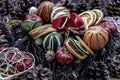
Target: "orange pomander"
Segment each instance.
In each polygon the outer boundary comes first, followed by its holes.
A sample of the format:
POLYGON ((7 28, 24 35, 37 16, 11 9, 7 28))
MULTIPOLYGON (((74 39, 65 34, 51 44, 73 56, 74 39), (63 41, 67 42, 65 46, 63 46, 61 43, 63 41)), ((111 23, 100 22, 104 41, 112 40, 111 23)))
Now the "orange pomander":
POLYGON ((53 3, 49 1, 45 1, 41 3, 40 4, 38 8, 37 14, 41 17, 44 23, 50 22, 51 18, 50 20, 52 10, 54 6, 54 3, 53 3))
POLYGON ((104 48, 108 41, 108 32, 103 29, 102 27, 98 26, 94 26, 87 29, 89 30, 86 31, 84 36, 83 39, 88 46, 92 49, 95 50, 99 50, 103 48, 103 46, 104 48))

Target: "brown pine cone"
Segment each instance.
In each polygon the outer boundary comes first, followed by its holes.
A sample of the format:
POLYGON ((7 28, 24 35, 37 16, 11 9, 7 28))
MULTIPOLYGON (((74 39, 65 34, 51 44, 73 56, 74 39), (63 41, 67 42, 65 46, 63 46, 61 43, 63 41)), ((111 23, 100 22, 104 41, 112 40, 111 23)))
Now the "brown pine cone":
POLYGON ((73 0, 60 0, 62 5, 68 8, 71 4, 71 1, 73 0))
POLYGON ((51 50, 47 51, 47 53, 45 55, 47 61, 51 61, 55 59, 55 55, 54 51, 51 50))
POLYGON ((29 10, 30 7, 35 5, 35 4, 34 0, 19 0, 18 3, 19 7, 18 5, 18 9, 17 7, 14 11, 12 11, 11 15, 12 13, 12 17, 14 17, 16 19, 25 19, 26 14, 28 14, 29 10))
POLYGON ((78 13, 77 7, 78 7, 76 3, 71 3, 68 8, 69 8, 71 13, 72 12, 78 13))
POLYGON ((88 10, 88 5, 85 3, 81 3, 83 4, 78 4, 77 11, 78 9, 78 13, 84 12, 84 11, 88 10))
POLYGON ((0 47, 7 47, 8 46, 10 41, 11 41, 11 32, 7 26, 2 22, 0 22, 0 47))
POLYGON ((120 14, 120 4, 119 6, 120 2, 119 0, 116 0, 108 4, 108 7, 107 5, 106 9, 108 13, 108 15, 113 16, 119 16, 120 14))
POLYGON ((91 9, 95 9, 95 8, 99 9, 100 5, 99 3, 101 2, 98 0, 93 0, 90 5, 91 9))
POLYGON ((32 69, 25 73, 11 80, 52 80, 52 73, 48 68, 44 68, 40 63, 39 65, 32 68, 32 69))
POLYGON ((78 7, 76 3, 72 3, 72 0, 61 0, 61 2, 62 6, 63 6, 69 9, 71 13, 72 12, 78 13, 77 7, 78 7))
POLYGON ((52 80, 52 72, 47 68, 43 68, 41 64, 39 64, 39 65, 35 67, 31 70, 29 72, 28 77, 27 75, 28 79, 37 80, 52 80))
POLYGON ((51 1, 52 2, 54 0, 40 0, 40 4, 41 3, 45 1, 51 1))
POLYGON ((92 61, 88 67, 86 77, 87 75, 87 80, 110 80, 108 68, 106 64, 102 61, 93 61, 93 63, 92 61))
POLYGON ((21 5, 19 7, 24 10, 26 10, 32 6, 34 6, 35 3, 34 0, 19 0, 18 4, 21 5))
POLYGON ((113 77, 120 78, 120 54, 116 55, 114 55, 113 58, 108 58, 108 65, 110 72, 110 73, 113 77))
POLYGON ((27 11, 23 12, 25 11, 20 8, 18 8, 16 9, 12 12, 12 17, 16 19, 25 19, 26 13, 25 12, 27 11))
POLYGON ((0 15, 4 16, 8 14, 9 14, 14 10, 12 6, 9 2, 8 0, 0 0, 0 15))
POLYGON ((9 24, 7 24, 10 29, 12 29, 18 26, 19 26, 22 21, 20 20, 12 20, 7 23, 9 24))

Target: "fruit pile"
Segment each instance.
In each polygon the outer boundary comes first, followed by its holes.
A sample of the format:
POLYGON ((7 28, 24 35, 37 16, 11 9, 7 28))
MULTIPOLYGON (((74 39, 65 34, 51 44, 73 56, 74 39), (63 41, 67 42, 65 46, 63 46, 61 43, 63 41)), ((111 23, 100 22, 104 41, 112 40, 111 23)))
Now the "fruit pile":
POLYGON ((62 6, 61 3, 59 3, 55 4, 49 1, 44 1, 39 5, 38 9, 34 7, 30 8, 29 13, 29 15, 27 15, 24 22, 22 23, 21 24, 21 28, 22 30, 30 35, 36 43, 38 45, 43 47, 46 53, 46 60, 53 61, 50 59, 54 59, 56 56, 56 60, 61 64, 68 64, 72 62, 73 62, 75 56, 76 59, 76 56, 79 60, 83 60, 86 59, 89 54, 95 55, 93 54, 95 53, 91 50, 100 50, 103 48, 104 48, 108 41, 109 35, 116 31, 116 28, 114 24, 108 21, 100 22, 103 20, 104 14, 101 10, 97 9, 90 10, 80 13, 79 15, 75 13, 70 13, 69 9, 66 9, 68 8, 62 6), (83 37, 81 37, 80 38, 81 32, 83 37))
POLYGON ((33 55, 28 52, 20 51, 18 51, 20 50, 14 47, 10 47, 8 48, 4 48, 0 53, 0 78, 3 79, 10 79, 10 78, 21 74, 27 71, 33 67, 35 63, 35 60, 33 55))
MULTIPOLYGON (((25 1, 23 0, 19 0, 19 6, 15 6, 15 10, 6 17, 5 16, 6 22, 3 18, 3 20, 7 25, 11 31, 12 37, 12 41, 10 41, 9 46, 13 46, 18 48, 21 50, 19 50, 15 48, 9 48, 1 49, 0 56, 1 56, 0 60, 1 66, 0 64, 0 69, 1 77, 4 78, 8 78, 12 76, 16 76, 25 72, 26 72, 34 66, 33 71, 34 72, 29 72, 25 74, 26 78, 23 73, 24 78, 28 80, 30 79, 34 80, 38 79, 42 80, 50 78, 50 80, 77 80, 80 76, 84 77, 86 75, 85 74, 90 76, 85 80, 87 80, 92 79, 94 75, 96 80, 101 76, 100 80, 104 79, 108 79, 109 80, 110 70, 108 70, 108 66, 106 62, 106 59, 108 55, 112 59, 109 61, 113 62, 110 52, 112 49, 108 45, 110 41, 111 37, 114 33, 118 33, 117 28, 118 26, 115 25, 113 21, 103 19, 105 14, 102 10, 98 9, 94 9, 88 10, 87 6, 88 6, 86 2, 86 4, 76 5, 69 0, 70 1, 66 0, 68 2, 60 2, 56 3, 56 4, 51 1, 46 1, 38 0, 35 3, 35 5, 33 0, 29 0, 25 1), (42 68, 37 65, 43 65, 43 67, 49 67, 47 68, 42 68), (108 47, 108 52, 107 52, 103 54, 105 48, 106 51, 108 47), (29 52, 33 54, 33 56, 29 53, 29 52), (34 71, 34 70, 38 70, 39 71, 34 71), (84 8, 83 10, 80 8, 84 8), (32 76, 34 77, 30 77, 30 75, 32 76), (22 51, 27 51, 25 52, 22 51), (35 63, 36 60, 36 65, 35 63)), ((14 5, 18 2, 16 0, 16 3, 12 4, 13 5, 14 5)), ((22 78, 17 78, 23 80, 25 80, 22 78)), ((8 41, 11 39, 7 39, 8 41)), ((1 30, 3 29, 2 27, 1 30)), ((113 44, 115 43, 114 41, 113 44)))

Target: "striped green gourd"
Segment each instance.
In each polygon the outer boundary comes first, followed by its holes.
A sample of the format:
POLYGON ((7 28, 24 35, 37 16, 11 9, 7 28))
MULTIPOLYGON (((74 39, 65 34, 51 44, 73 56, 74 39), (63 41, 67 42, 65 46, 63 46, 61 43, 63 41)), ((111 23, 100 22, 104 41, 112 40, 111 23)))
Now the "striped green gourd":
POLYGON ((55 51, 58 47, 62 46, 63 42, 63 39, 60 33, 56 32, 52 32, 47 35, 45 37, 43 41, 43 46, 45 50, 54 50, 55 51))

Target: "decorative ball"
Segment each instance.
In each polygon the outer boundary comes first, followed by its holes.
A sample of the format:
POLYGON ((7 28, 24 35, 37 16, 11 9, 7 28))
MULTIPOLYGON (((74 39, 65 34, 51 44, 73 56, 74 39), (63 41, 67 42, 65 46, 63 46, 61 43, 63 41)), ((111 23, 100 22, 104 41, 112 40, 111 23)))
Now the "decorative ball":
POLYGON ((71 13, 70 16, 69 24, 69 28, 67 29, 73 29, 70 31, 74 30, 80 32, 78 31, 82 31, 86 30, 84 26, 84 22, 82 18, 83 17, 81 17, 75 13, 71 13))
POLYGON ((49 1, 45 1, 41 3, 40 4, 38 8, 37 14, 41 17, 44 23, 49 22, 50 21, 50 17, 52 10, 54 6, 54 3, 53 3, 49 1))
POLYGON ((83 39, 85 42, 91 49, 96 50, 100 50, 101 49, 107 44, 108 40, 108 32, 101 27, 99 26, 95 26, 88 28, 88 29, 85 33, 83 39))
POLYGON ((117 28, 114 23, 115 22, 109 21, 102 21, 100 24, 100 26, 104 28, 110 35, 116 32, 117 32, 117 28))
POLYGON ((52 32, 47 35, 45 37, 43 41, 43 46, 45 50, 55 50, 59 47, 61 47, 63 43, 63 39, 61 35, 59 34, 61 33, 56 32, 52 32))
POLYGON ((74 57, 68 50, 65 46, 61 47, 58 47, 56 51, 56 59, 58 63, 64 65, 65 64, 69 64, 73 62, 74 58, 74 57))
POLYGON ((21 30, 25 32, 30 32, 28 31, 32 30, 33 25, 32 27, 33 23, 29 21, 25 21, 21 23, 21 30))
POLYGON ((65 17, 61 17, 54 20, 53 20, 52 24, 54 29, 55 28, 58 32, 63 32, 68 31, 68 27, 67 22, 68 24, 68 18, 64 16, 65 17), (56 25, 56 23, 57 23, 57 24, 56 25))
POLYGON ((61 17, 65 17, 69 18, 70 14, 70 12, 67 8, 59 6, 55 6, 53 9, 52 13, 51 14, 51 22, 53 22, 53 20, 54 20, 61 17))
POLYGON ((42 25, 42 23, 43 23, 41 18, 35 14, 29 14, 28 16, 27 14, 25 21, 21 23, 21 28, 23 31, 28 32, 33 29, 42 25))
POLYGON ((29 13, 30 14, 37 14, 37 8, 33 6, 31 8, 30 6, 29 13))
POLYGON ((42 23, 42 21, 41 17, 37 16, 39 15, 34 14, 30 14, 26 16, 25 20, 33 22, 37 22, 38 21, 42 23))

